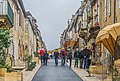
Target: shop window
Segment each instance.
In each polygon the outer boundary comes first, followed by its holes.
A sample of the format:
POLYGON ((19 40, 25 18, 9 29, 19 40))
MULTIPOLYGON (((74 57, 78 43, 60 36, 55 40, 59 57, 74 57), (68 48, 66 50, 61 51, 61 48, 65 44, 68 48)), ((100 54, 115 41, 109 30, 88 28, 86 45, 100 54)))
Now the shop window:
POLYGON ((98 17, 98 22, 100 22, 100 9, 101 11, 100 7, 101 8, 100 4, 101 6, 100 1, 101 0, 98 0, 98 7, 97 11, 98 17))

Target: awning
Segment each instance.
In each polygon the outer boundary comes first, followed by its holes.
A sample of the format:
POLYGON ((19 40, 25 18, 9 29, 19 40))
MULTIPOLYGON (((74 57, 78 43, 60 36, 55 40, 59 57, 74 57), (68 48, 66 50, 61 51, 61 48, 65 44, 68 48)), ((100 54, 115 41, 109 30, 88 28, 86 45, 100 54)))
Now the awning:
POLYGON ((115 43, 118 36, 120 36, 120 23, 115 23, 117 24, 110 25, 102 29, 98 34, 97 38, 96 39, 96 43, 101 43, 108 49, 111 54, 114 54, 115 52, 115 43))

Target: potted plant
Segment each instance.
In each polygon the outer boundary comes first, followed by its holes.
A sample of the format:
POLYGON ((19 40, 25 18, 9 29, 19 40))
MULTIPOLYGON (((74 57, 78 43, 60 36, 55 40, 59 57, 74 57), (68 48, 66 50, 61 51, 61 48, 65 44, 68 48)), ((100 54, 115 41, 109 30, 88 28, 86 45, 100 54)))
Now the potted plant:
POLYGON ((28 71, 32 71, 35 67, 36 66, 36 62, 31 62, 27 69, 28 71))
POLYGON ((39 53, 38 52, 34 52, 34 61, 37 63, 35 64, 39 64, 39 53))
POLYGON ((39 57, 39 53, 38 52, 34 52, 34 56, 37 57, 39 57))
POLYGON ((99 26, 99 22, 95 22, 95 27, 94 25, 95 28, 99 26))
POLYGON ((93 27, 92 24, 88 24, 87 28, 88 27, 89 28, 93 27))
POLYGON ((9 65, 6 63, 7 53, 6 51, 10 45, 10 37, 11 39, 10 34, 10 30, 4 29, 0 29, 0 76, 5 76, 6 71, 10 72, 12 70, 10 65, 9 65))

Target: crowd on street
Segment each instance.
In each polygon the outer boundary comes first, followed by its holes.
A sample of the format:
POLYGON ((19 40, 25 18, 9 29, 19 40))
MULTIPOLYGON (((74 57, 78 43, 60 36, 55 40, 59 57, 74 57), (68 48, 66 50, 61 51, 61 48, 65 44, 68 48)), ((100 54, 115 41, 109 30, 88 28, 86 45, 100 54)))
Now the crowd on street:
POLYGON ((64 49, 60 50, 60 53, 57 49, 52 53, 54 54, 48 54, 47 51, 48 50, 40 49, 40 54, 41 64, 43 65, 47 65, 48 58, 50 57, 50 59, 53 59, 53 56, 55 61, 55 66, 58 66, 58 60, 61 59, 61 66, 65 66, 66 62, 69 62, 69 67, 71 67, 73 58, 75 60, 74 67, 79 68, 89 69, 89 67, 91 63, 92 55, 92 51, 90 50, 86 47, 85 48, 80 50, 77 48, 76 48, 74 52, 69 48, 66 50, 63 48, 64 49), (79 63, 81 64, 78 64, 79 63))

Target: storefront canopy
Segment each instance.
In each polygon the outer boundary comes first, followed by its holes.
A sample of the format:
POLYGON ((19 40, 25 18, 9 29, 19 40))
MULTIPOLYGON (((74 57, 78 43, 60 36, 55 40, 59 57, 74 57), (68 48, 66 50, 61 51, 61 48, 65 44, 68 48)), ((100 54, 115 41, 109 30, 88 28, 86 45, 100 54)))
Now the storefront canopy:
POLYGON ((115 53, 115 45, 117 37, 120 36, 120 23, 115 23, 117 24, 110 25, 102 29, 98 34, 97 39, 96 37, 96 41, 97 45, 98 43, 102 43, 109 51, 112 55, 113 54, 115 53))

